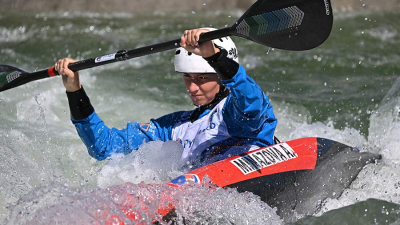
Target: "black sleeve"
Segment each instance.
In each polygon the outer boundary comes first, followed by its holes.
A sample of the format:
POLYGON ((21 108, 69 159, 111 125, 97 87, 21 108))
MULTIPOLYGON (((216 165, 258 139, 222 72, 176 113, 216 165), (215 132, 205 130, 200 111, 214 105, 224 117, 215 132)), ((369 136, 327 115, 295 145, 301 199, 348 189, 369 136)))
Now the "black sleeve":
POLYGON ((239 68, 239 64, 235 61, 233 59, 226 57, 228 56, 228 52, 224 49, 221 48, 219 52, 210 57, 204 58, 217 73, 222 80, 227 80, 233 78, 236 74, 239 68))
POLYGON ((94 109, 90 102, 89 98, 82 87, 80 90, 73 92, 66 92, 68 99, 71 114, 71 118, 77 120, 84 119, 91 115, 94 111, 94 109))

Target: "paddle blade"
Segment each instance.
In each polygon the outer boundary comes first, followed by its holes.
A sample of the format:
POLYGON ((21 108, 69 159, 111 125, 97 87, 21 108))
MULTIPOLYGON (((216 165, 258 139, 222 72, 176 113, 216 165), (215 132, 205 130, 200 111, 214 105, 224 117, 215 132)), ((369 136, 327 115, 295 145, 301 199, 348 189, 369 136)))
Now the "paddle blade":
POLYGON ((29 82, 54 76, 57 75, 54 71, 54 67, 44 70, 28 73, 20 69, 7 65, 0 65, 0 92, 25 84, 29 82))
POLYGON ((23 84, 25 84, 20 82, 23 81, 25 76, 22 74, 26 74, 26 72, 14 67, 6 65, 0 65, 0 92, 23 84))
POLYGON ((312 49, 322 44, 329 37, 332 27, 333 21, 332 10, 330 0, 289 0, 285 1, 279 0, 258 0, 236 23, 233 27, 234 28, 233 35, 245 38, 270 47, 287 50, 294 50, 299 51, 312 49))

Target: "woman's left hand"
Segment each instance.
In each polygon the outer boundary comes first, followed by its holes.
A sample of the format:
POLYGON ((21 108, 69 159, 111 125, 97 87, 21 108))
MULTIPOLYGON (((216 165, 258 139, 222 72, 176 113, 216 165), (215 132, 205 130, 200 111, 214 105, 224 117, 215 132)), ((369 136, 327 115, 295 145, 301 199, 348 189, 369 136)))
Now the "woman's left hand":
POLYGON ((209 57, 219 52, 220 50, 214 46, 214 45, 213 41, 208 41, 200 43, 198 42, 201 34, 204 33, 209 32, 209 30, 200 28, 201 29, 186 30, 181 38, 181 40, 180 45, 188 51, 201 56, 205 58, 209 57))

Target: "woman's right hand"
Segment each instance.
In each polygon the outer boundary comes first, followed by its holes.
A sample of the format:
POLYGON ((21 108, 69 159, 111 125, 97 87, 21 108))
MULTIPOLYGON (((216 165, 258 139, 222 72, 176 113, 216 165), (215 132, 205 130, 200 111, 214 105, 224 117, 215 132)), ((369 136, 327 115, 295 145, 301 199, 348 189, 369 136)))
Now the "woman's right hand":
POLYGON ((68 66, 71 63, 77 62, 78 61, 73 59, 67 58, 63 58, 65 59, 59 59, 55 64, 55 69, 62 77, 63 83, 68 93, 69 92, 74 92, 81 89, 81 86, 79 78, 79 72, 74 72, 69 69, 68 66))

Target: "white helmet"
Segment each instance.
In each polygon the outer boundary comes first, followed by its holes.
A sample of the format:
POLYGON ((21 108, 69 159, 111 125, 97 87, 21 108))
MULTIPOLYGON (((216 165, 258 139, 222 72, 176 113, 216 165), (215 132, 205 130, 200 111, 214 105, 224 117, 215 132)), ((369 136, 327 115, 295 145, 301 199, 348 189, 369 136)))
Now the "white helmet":
MULTIPOLYGON (((176 72, 189 73, 217 73, 209 64, 209 63, 200 56, 187 51, 181 47, 176 50, 174 62, 175 70, 176 72)), ((236 46, 230 37, 225 37, 213 40, 214 44, 224 49, 228 52, 228 57, 232 59, 237 62, 239 62, 239 60, 236 46)), ((214 28, 203 28, 212 31, 217 29, 214 28)))

